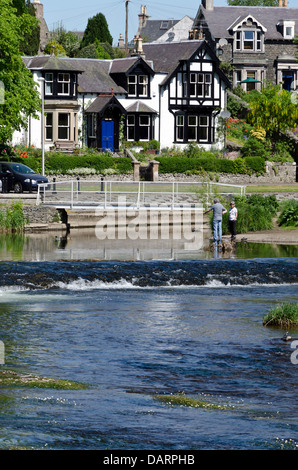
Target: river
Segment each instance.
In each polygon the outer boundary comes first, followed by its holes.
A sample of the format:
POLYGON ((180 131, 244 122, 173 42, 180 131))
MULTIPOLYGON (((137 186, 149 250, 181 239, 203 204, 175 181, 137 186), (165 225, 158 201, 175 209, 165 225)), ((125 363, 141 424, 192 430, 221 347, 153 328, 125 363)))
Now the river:
MULTIPOLYGON (((1 386, 0 429, 0 449, 77 450, 164 450, 168 451, 225 450, 298 450, 297 366, 294 362, 291 342, 282 341, 284 330, 262 326, 262 319, 271 307, 281 302, 298 301, 298 267, 297 246, 287 247, 238 243, 236 251, 227 255, 206 251, 184 252, 179 244, 153 244, 99 243, 93 238, 73 233, 68 239, 57 235, 35 235, 24 237, 0 237, 0 305, 1 319, 0 340, 5 344, 5 364, 1 365, 2 370, 11 369, 25 373, 76 381, 89 385, 86 390, 64 390, 1 386), (187 397, 216 406, 179 406, 159 399, 162 395, 187 397)), ((289 332, 298 338, 298 329, 289 332)))

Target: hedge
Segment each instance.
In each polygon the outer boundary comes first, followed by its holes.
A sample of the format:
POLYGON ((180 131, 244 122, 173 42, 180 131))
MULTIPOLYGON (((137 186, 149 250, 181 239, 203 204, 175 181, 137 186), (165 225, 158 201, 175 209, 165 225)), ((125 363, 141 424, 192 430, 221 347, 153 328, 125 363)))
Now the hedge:
MULTIPOLYGON (((113 168, 119 174, 128 173, 132 171, 132 164, 130 158, 120 157, 113 157, 109 155, 67 155, 58 153, 45 157, 45 172, 50 173, 64 174, 69 170, 76 168, 94 168, 99 175, 104 170, 113 168)), ((29 157, 18 161, 25 164, 37 172, 41 173, 41 158, 29 157)))
POLYGON ((252 157, 238 158, 234 160, 213 157, 205 158, 190 158, 182 156, 160 156, 154 158, 160 162, 159 169, 159 173, 180 173, 191 172, 195 173, 204 171, 209 172, 242 174, 249 174, 256 173, 261 174, 265 172, 265 160, 261 157, 252 157))

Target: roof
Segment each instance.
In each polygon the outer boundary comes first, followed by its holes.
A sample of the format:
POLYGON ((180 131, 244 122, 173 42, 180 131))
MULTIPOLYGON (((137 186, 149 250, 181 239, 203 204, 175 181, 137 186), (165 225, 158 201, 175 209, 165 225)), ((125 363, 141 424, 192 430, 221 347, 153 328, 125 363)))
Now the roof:
POLYGON ((209 29, 215 39, 224 38, 228 39, 231 35, 229 28, 237 22, 249 15, 252 16, 267 29, 266 35, 266 39, 277 40, 282 38, 282 33, 278 30, 277 25, 281 20, 296 21, 295 30, 295 36, 298 32, 298 8, 278 7, 268 7, 246 6, 215 6, 213 10, 207 10, 201 5, 195 20, 195 24, 200 13, 203 14, 209 29))
POLYGON ((138 30, 138 35, 139 33, 144 40, 145 41, 151 42, 155 41, 167 31, 180 21, 180 20, 169 19, 167 20, 147 20, 145 25, 138 30))
POLYGON ((122 73, 128 73, 131 69, 132 67, 136 65, 137 62, 141 61, 145 62, 146 66, 152 69, 152 63, 145 60, 139 56, 132 56, 130 57, 122 58, 113 60, 111 65, 110 72, 111 74, 122 73))
POLYGON ((118 107, 123 111, 121 112, 125 112, 124 108, 123 107, 114 95, 101 95, 103 96, 98 96, 90 105, 89 107, 85 109, 85 112, 90 113, 100 113, 104 111, 108 106, 114 106, 118 107))
POLYGON ((198 40, 193 40, 189 41, 162 43, 147 43, 143 44, 143 50, 145 54, 147 60, 154 62, 154 72, 164 73, 168 74, 175 70, 178 65, 179 65, 180 61, 189 59, 201 46, 204 41, 198 40))
POLYGON ((23 59, 27 68, 31 70, 51 71, 75 72, 79 73, 78 82, 79 92, 97 93, 109 93, 113 91, 116 93, 126 93, 126 90, 116 84, 112 77, 109 74, 112 61, 110 60, 91 59, 81 58, 73 58, 39 55, 40 56, 28 57, 24 57, 23 59))
POLYGON ((150 107, 145 103, 138 100, 139 101, 137 101, 126 108, 126 111, 129 112, 134 112, 143 113, 141 112, 152 113, 157 114, 157 111, 150 107))

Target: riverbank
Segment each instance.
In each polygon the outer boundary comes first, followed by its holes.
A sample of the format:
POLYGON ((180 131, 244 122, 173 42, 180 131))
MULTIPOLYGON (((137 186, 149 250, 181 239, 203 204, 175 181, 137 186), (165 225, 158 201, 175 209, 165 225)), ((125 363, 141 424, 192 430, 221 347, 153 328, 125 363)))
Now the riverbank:
POLYGON ((237 234, 237 241, 241 241, 243 239, 248 242, 261 243, 281 244, 286 245, 298 245, 298 229, 289 229, 273 228, 275 229, 265 231, 251 232, 243 234, 237 234))

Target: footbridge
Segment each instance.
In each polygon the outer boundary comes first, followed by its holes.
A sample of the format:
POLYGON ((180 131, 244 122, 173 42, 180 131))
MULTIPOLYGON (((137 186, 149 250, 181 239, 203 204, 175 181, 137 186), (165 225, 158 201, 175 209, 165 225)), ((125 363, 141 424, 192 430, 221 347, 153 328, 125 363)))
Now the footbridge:
POLYGON ((36 204, 41 205, 53 206, 59 209, 91 209, 100 208, 105 210, 112 209, 130 208, 136 210, 144 208, 154 208, 170 210, 193 208, 201 208, 212 203, 214 197, 223 195, 232 198, 236 195, 245 195, 245 186, 216 183, 210 182, 206 183, 196 182, 181 182, 113 181, 108 181, 103 179, 93 180, 84 180, 77 178, 76 180, 58 181, 39 185, 37 195, 36 204))

